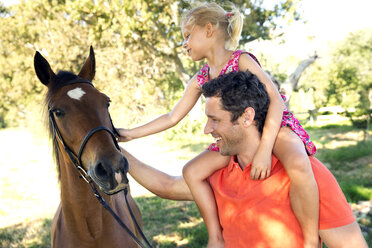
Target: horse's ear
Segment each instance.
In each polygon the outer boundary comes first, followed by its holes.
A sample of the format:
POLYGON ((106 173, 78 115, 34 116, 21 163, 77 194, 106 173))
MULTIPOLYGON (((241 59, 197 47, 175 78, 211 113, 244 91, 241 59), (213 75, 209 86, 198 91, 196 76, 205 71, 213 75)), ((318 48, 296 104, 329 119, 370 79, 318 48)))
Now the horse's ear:
POLYGON ((85 62, 81 70, 78 75, 79 77, 92 81, 95 75, 95 58, 94 51, 92 46, 90 46, 90 52, 89 56, 85 62))
POLYGON ((36 52, 34 58, 34 65, 35 71, 39 79, 44 85, 48 86, 48 85, 52 80, 55 76, 55 74, 52 70, 47 60, 38 52, 36 52))

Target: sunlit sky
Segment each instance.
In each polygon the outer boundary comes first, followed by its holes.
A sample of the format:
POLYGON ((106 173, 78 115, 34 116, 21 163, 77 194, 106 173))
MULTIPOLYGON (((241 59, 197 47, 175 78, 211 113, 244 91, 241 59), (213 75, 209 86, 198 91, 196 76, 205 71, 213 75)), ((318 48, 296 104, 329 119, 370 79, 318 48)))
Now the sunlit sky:
MULTIPOLYGON (((288 28, 285 29, 285 34, 283 38, 285 41, 285 45, 281 45, 279 49, 270 43, 266 45, 259 44, 258 48, 255 44, 251 44, 251 48, 264 49, 271 54, 279 57, 293 55, 300 57, 305 57, 314 53, 314 51, 320 52, 324 49, 327 49, 327 45, 331 41, 335 41, 344 38, 347 33, 368 27, 372 29, 372 19, 371 15, 372 7, 372 0, 303 0, 298 9, 306 23, 299 22, 291 24, 288 28)), ((7 5, 19 2, 18 0, 0 0, 7 5)), ((271 7, 277 0, 264 0, 264 3, 271 7)))
MULTIPOLYGON (((292 23, 289 27, 285 29, 283 39, 286 43, 280 44, 273 42, 253 42, 247 46, 251 49, 253 53, 261 52, 274 58, 277 62, 290 56, 294 56, 300 59, 304 59, 312 55, 316 52, 321 56, 328 51, 334 42, 345 38, 348 33, 367 28, 372 28, 372 19, 371 15, 372 5, 372 0, 303 0, 298 9, 302 16, 304 22, 292 23)), ((269 5, 276 0, 264 0, 265 4, 269 5)))
POLYGON ((323 36, 326 39, 332 40, 333 39, 338 39, 345 35, 348 32, 357 30, 361 28, 372 27, 372 20, 371 15, 372 5, 372 1, 368 0, 352 0, 354 1, 346 0, 305 0, 303 3, 304 19, 308 20, 307 30, 315 35, 323 36))

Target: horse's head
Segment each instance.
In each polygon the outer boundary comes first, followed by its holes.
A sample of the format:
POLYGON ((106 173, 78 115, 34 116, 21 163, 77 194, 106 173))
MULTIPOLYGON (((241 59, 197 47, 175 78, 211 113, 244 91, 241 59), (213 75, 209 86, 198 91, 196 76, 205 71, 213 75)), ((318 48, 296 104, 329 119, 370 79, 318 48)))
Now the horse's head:
MULTIPOLYGON (((48 87, 46 101, 49 113, 49 122, 51 133, 54 139, 55 153, 58 156, 58 149, 64 160, 72 160, 79 171, 87 181, 93 180, 98 185, 101 190, 107 194, 112 194, 121 190, 127 186, 128 182, 127 176, 128 164, 127 160, 122 154, 114 136, 115 129, 112 124, 108 109, 110 99, 105 95, 94 88, 92 83, 95 73, 95 60, 93 48, 91 47, 89 56, 78 75, 65 71, 61 71, 55 74, 47 61, 40 53, 36 52, 34 59, 34 64, 36 73, 40 81, 48 87)), ((59 160, 57 157, 57 164, 59 160)))

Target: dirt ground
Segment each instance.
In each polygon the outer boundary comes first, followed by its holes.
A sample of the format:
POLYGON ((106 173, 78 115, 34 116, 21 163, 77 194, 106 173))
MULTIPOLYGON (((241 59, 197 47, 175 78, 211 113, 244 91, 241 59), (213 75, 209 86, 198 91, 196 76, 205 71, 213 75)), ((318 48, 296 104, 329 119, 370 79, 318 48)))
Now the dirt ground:
MULTIPOLYGON (((0 131, 0 166, 1 170, 0 177, 0 228, 13 225, 25 221, 31 221, 35 218, 52 217, 59 203, 59 189, 56 170, 52 157, 52 150, 47 137, 43 134, 34 134, 27 130, 6 129, 0 131)), ((159 169, 173 175, 180 175, 185 161, 177 159, 181 152, 176 152, 172 151, 167 147, 160 145, 159 137, 155 135, 154 136, 126 143, 121 143, 122 146, 142 161, 159 169)), ((146 195, 151 193, 130 178, 131 194, 134 196, 146 195)))

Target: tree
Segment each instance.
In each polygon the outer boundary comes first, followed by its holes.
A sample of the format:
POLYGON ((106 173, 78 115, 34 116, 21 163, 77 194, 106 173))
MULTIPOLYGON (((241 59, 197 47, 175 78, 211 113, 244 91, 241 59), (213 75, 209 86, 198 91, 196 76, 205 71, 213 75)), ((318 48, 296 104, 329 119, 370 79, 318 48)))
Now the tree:
MULTIPOLYGON (((182 38, 179 23, 182 14, 194 1, 154 0, 123 1, 119 0, 85 0, 75 1, 55 0, 51 1, 35 0, 33 1, 21 1, 16 5, 8 7, 0 6, 0 49, 0 65, 2 69, 0 73, 0 96, 2 100, 0 108, 0 122, 2 126, 15 125, 28 116, 32 116, 32 109, 40 106, 42 88, 35 77, 32 64, 33 55, 37 49, 50 61, 54 69, 62 69, 76 71, 87 55, 88 47, 93 44, 96 52, 97 62, 97 73, 95 84, 112 98, 114 108, 112 115, 124 125, 129 125, 141 121, 140 117, 150 113, 156 114, 169 109, 180 96, 187 81, 200 67, 200 63, 191 62, 182 50, 182 38)), ((234 3, 241 8, 246 18, 241 44, 258 38, 271 39, 274 31, 280 29, 279 23, 299 19, 295 8, 299 0, 284 0, 273 6, 271 10, 263 7, 263 1, 245 1, 239 0, 234 3)))
POLYGON ((372 103, 370 97, 372 90, 372 72, 371 68, 372 54, 372 29, 366 29, 354 33, 350 33, 345 40, 341 41, 336 47, 333 52, 332 61, 329 77, 329 85, 327 92, 328 102, 337 104, 346 109, 346 113, 355 126, 360 126, 360 122, 368 131, 371 115, 372 103))
POLYGON ((307 68, 312 64, 313 64, 318 57, 316 54, 302 61, 301 61, 295 70, 289 77, 285 82, 281 82, 274 78, 273 82, 274 81, 277 81, 280 86, 280 89, 284 91, 287 98, 287 102, 286 103, 287 107, 289 107, 289 105, 293 91, 297 91, 299 82, 301 76, 306 69, 307 68))

